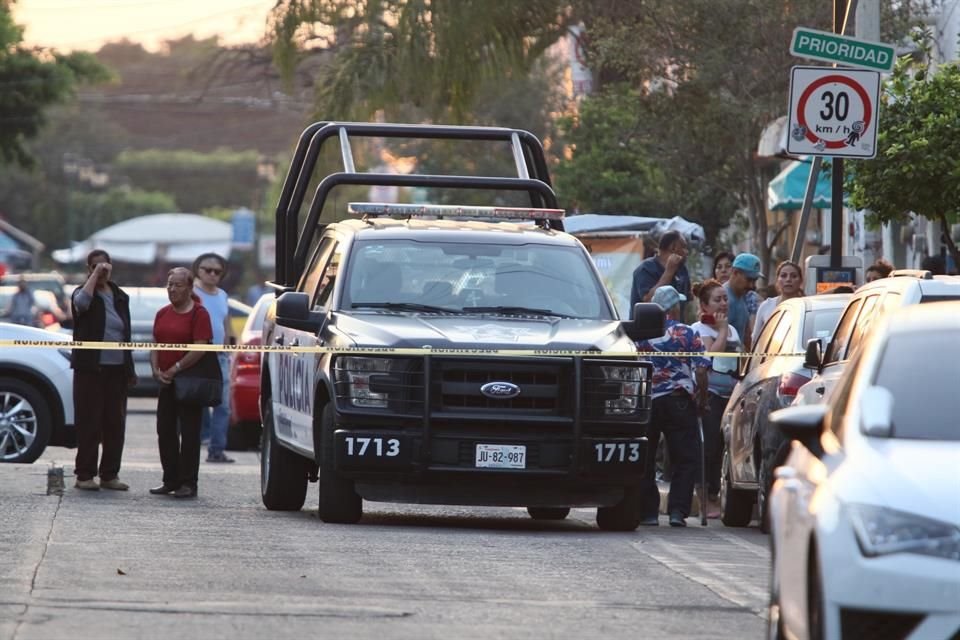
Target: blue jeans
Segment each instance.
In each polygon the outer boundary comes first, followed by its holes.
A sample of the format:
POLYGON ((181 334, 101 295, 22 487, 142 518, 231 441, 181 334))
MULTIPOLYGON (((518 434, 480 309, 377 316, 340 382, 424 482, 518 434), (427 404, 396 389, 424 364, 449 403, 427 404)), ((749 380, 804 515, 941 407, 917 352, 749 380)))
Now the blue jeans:
POLYGON ((218 407, 205 408, 202 413, 201 440, 209 438, 208 455, 216 455, 224 452, 227 442, 227 431, 229 427, 230 406, 229 393, 229 371, 230 367, 229 356, 224 353, 219 353, 218 358, 223 376, 222 401, 218 407))

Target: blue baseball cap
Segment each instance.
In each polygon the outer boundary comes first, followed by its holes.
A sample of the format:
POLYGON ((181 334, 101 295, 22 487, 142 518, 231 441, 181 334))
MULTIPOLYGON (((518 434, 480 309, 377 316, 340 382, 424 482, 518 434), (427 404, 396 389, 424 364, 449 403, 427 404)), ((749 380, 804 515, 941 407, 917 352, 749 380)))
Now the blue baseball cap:
POLYGON ((664 311, 668 311, 681 302, 686 301, 686 296, 678 292, 673 286, 667 285, 657 288, 650 301, 659 305, 664 311))
POLYGON ((755 279, 761 276, 761 262, 759 258, 753 254, 747 253, 740 253, 735 258, 732 264, 732 268, 737 269, 742 272, 750 279, 755 279))

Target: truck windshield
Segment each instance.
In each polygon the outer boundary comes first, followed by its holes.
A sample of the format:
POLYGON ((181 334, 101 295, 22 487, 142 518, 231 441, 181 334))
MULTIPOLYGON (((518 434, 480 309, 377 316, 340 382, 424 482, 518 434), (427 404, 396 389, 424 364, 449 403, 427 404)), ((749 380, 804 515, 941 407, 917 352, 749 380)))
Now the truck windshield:
POLYGON ((538 244, 509 245, 418 241, 410 240, 357 241, 346 267, 347 282, 340 305, 342 309, 383 308, 426 312, 528 314, 603 320, 613 320, 614 315, 603 289, 590 264, 588 255, 578 248, 538 244))

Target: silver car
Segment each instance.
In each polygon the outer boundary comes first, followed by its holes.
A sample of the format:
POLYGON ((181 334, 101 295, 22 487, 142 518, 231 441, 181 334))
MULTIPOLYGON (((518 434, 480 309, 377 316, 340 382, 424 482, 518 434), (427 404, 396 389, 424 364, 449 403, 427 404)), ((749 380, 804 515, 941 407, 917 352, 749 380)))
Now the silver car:
POLYGON ((766 500, 772 480, 772 471, 786 456, 787 444, 778 430, 771 428, 768 418, 770 412, 787 406, 792 403, 800 386, 810 380, 815 372, 804 365, 803 346, 811 339, 828 341, 850 294, 824 294, 786 300, 779 304, 762 329, 754 350, 760 355, 747 359, 741 369, 742 378, 733 391, 721 421, 724 443, 721 484, 721 518, 726 526, 746 527, 752 520, 754 503, 758 506, 761 528, 766 529, 766 500))

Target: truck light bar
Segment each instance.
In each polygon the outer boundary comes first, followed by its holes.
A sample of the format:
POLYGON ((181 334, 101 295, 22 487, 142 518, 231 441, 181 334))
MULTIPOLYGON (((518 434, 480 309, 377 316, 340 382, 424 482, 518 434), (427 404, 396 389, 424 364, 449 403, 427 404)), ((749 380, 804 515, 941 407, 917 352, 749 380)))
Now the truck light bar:
POLYGON ((348 214, 367 217, 394 216, 417 218, 480 218, 510 220, 563 220, 565 210, 559 209, 447 205, 353 202, 348 204, 348 214))

